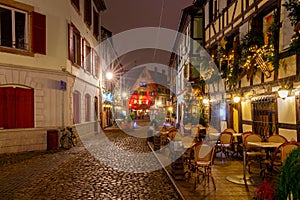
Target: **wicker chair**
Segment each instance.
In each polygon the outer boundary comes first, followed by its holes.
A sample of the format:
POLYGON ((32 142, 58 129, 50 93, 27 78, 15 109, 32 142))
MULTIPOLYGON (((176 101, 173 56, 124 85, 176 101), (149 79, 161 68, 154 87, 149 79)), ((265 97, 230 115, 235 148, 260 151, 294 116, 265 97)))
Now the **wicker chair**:
POLYGON ((300 147, 300 142, 292 141, 290 142, 288 141, 277 147, 271 159, 272 160, 267 161, 266 172, 269 173, 275 172, 279 173, 283 164, 288 156, 289 153, 295 149, 300 147))
POLYGON ((212 173, 212 168, 215 155, 215 146, 211 146, 207 144, 201 143, 198 144, 200 145, 195 145, 194 150, 194 159, 193 163, 196 175, 194 185, 194 189, 198 188, 197 187, 197 184, 201 185, 202 184, 205 186, 209 186, 209 182, 211 178, 215 191, 216 187, 214 179, 212 173))
POLYGON ((252 161, 253 160, 255 159, 259 161, 260 165, 260 168, 262 168, 262 160, 265 160, 266 156, 266 153, 261 151, 261 148, 259 147, 248 144, 248 142, 262 142, 263 140, 263 139, 260 135, 254 134, 250 134, 244 138, 244 151, 246 151, 246 157, 248 169, 248 172, 251 173, 250 170, 250 165, 252 161))
POLYGON ((218 143, 216 145, 216 152, 220 152, 224 154, 227 158, 229 157, 229 153, 232 149, 233 139, 234 138, 232 133, 230 132, 222 132, 220 135, 218 143))
POLYGON ((284 136, 278 135, 277 134, 275 135, 270 136, 267 138, 268 142, 280 142, 284 143, 288 141, 287 140, 284 136))

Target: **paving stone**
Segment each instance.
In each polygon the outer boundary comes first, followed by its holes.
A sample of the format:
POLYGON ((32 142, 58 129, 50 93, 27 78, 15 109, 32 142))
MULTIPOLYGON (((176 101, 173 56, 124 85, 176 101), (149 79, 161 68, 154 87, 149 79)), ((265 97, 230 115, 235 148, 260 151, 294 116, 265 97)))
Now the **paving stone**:
MULTIPOLYGON (((0 155, 0 199, 102 199, 180 199, 167 175, 161 170, 153 172, 141 173, 120 172, 99 162, 87 152, 85 148, 81 146, 75 147, 67 151, 41 152, 32 152, 22 154, 0 155)), ((144 139, 131 137, 118 130, 107 132, 107 136, 119 147, 132 152, 140 153, 149 151, 144 139)), ((153 162, 158 162, 153 155, 153 160, 145 160, 144 163, 153 162)), ((115 152, 112 152, 110 156, 113 157, 115 152)), ((133 171, 135 166, 132 166, 133 171)))

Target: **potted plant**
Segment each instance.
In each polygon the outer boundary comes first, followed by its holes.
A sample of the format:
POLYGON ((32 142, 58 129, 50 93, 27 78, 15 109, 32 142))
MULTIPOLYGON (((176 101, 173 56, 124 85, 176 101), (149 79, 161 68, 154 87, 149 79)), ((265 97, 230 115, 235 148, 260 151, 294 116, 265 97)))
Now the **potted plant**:
POLYGON ((300 199, 300 151, 300 147, 298 147, 298 148, 292 151, 287 158, 283 165, 282 170, 279 176, 279 179, 276 186, 276 199, 292 200, 293 199, 300 199))

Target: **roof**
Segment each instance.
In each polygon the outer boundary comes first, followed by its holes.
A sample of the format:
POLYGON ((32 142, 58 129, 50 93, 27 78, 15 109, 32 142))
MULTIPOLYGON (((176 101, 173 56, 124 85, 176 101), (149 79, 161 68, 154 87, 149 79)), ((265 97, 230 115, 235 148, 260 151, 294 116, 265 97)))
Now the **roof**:
POLYGON ((167 75, 156 71, 148 70, 147 67, 137 67, 139 68, 134 68, 126 73, 124 74, 122 79, 124 80, 123 83, 125 87, 129 88, 133 88, 134 85, 138 79, 141 75, 144 70, 146 70, 150 76, 149 79, 152 79, 153 81, 152 83, 158 84, 166 86, 168 85, 167 79, 167 75))

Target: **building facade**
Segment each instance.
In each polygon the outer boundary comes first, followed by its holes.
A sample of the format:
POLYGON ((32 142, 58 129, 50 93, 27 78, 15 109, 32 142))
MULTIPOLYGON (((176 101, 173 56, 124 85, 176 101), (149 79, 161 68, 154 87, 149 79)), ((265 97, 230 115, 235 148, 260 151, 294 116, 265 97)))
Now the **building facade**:
MULTIPOLYGON (((171 55, 170 66, 177 69, 177 74, 173 76, 176 81, 177 101, 177 112, 179 116, 184 116, 183 111, 184 94, 196 92, 199 88, 200 104, 201 98, 209 100, 206 111, 209 115, 208 120, 213 128, 221 131, 228 126, 239 132, 251 130, 265 137, 275 134, 283 135, 289 140, 299 141, 300 137, 299 82, 300 78, 299 69, 299 24, 297 12, 291 12, 300 8, 298 1, 256 0, 233 0, 229 1, 217 0, 208 0, 206 1, 195 1, 192 6, 184 9, 178 31, 193 39, 197 29, 201 32, 202 45, 210 57, 208 62, 193 62, 194 51, 192 42, 178 39, 176 45, 179 53, 171 55), (184 80, 188 83, 194 84, 202 80, 206 83, 192 88, 189 92, 184 84, 184 80), (197 24, 194 16, 197 15, 197 9, 204 22, 197 24), (287 89, 288 97, 280 97, 278 92, 287 89), (209 76, 201 70, 208 67, 212 69, 209 76), (192 72, 194 67, 198 72, 192 72), (219 78, 223 81, 214 81, 219 78)), ((201 52, 195 52, 202 57, 201 52)))
POLYGON ((101 14, 106 8, 103 0, 69 0, 65 1, 53 0, 49 1, 23 0, 0 0, 1 15, 0 42, 0 99, 1 103, 0 132, 0 153, 5 153, 38 150, 43 150, 47 148, 47 132, 52 129, 57 130, 66 126, 76 125, 90 131, 94 131, 94 125, 98 120, 99 85, 100 69, 100 59, 97 47, 101 40, 100 34, 101 14))

